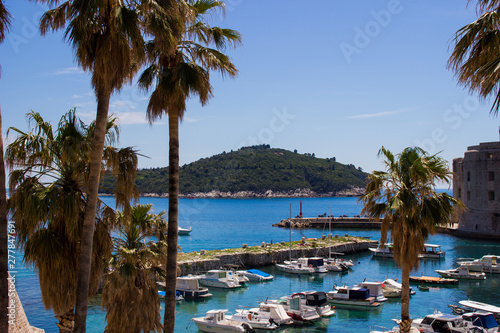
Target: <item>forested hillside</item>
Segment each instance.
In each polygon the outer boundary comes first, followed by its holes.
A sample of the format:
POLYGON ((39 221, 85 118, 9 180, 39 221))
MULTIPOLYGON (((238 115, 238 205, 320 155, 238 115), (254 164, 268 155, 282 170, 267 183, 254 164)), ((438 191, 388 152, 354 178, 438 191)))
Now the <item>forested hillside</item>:
MULTIPOLYGON (((301 154, 282 149, 270 148, 268 144, 259 146, 245 147, 233 152, 226 152, 185 165, 180 168, 180 193, 186 195, 194 193, 215 191, 237 193, 235 192, 247 191, 262 194, 270 190, 274 192, 288 192, 300 189, 309 189, 320 195, 329 194, 334 195, 339 192, 347 189, 364 187, 367 174, 360 169, 351 164, 347 165, 337 163, 334 157, 325 159, 314 157, 314 154, 301 154)), ((160 195, 168 192, 168 167, 139 170, 136 180, 140 192, 160 195)))

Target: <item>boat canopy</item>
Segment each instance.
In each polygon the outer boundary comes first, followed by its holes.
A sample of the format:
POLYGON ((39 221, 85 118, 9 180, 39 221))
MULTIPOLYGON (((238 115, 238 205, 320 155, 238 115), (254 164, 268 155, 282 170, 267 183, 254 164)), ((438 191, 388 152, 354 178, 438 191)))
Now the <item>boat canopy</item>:
POLYGON ((498 324, 495 319, 492 313, 485 313, 475 312, 473 313, 467 313, 462 316, 464 319, 469 320, 471 321, 473 325, 478 326, 489 329, 490 328, 498 328, 498 324))
POLYGON ((263 272, 257 269, 251 269, 247 270, 247 272, 258 275, 263 277, 267 277, 271 276, 270 274, 263 272))

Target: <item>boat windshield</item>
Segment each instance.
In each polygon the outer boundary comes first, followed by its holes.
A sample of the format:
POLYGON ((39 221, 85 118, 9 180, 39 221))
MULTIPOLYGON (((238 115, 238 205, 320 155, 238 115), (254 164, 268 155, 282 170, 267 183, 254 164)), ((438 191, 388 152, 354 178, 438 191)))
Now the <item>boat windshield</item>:
POLYGON ((490 315, 479 316, 475 317, 472 321, 473 325, 478 326, 480 326, 488 329, 490 328, 494 328, 498 327, 498 325, 493 315, 489 314, 490 315))

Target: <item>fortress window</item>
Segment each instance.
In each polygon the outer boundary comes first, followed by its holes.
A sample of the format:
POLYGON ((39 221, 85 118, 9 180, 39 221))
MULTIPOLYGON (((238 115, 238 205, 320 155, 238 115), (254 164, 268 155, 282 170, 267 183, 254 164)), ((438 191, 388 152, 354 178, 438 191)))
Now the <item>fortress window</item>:
POLYGON ((493 176, 495 176, 494 171, 489 171, 488 174, 488 180, 490 181, 494 181, 495 177, 493 176))
POLYGON ((490 201, 494 201, 495 199, 495 192, 493 191, 488 191, 488 198, 490 201))
POLYGON ((467 191, 467 200, 471 200, 469 199, 471 198, 470 191, 467 191))
POLYGON ((486 157, 489 159, 492 159, 493 158, 493 154, 491 153, 486 153, 486 157))
POLYGON ((461 198, 461 188, 458 188, 458 198, 461 198))
POLYGON ((467 174, 467 181, 470 181, 470 171, 468 171, 467 174))

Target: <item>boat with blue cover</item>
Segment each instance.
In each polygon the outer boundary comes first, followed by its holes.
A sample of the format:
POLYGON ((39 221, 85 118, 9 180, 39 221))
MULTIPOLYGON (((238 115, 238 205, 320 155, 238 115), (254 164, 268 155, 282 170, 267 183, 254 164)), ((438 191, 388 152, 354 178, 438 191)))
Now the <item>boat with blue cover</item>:
POLYGON ((268 281, 273 280, 274 276, 270 274, 264 272, 257 269, 251 269, 247 270, 241 270, 237 271, 237 273, 247 277, 249 280, 262 282, 263 281, 268 281))

